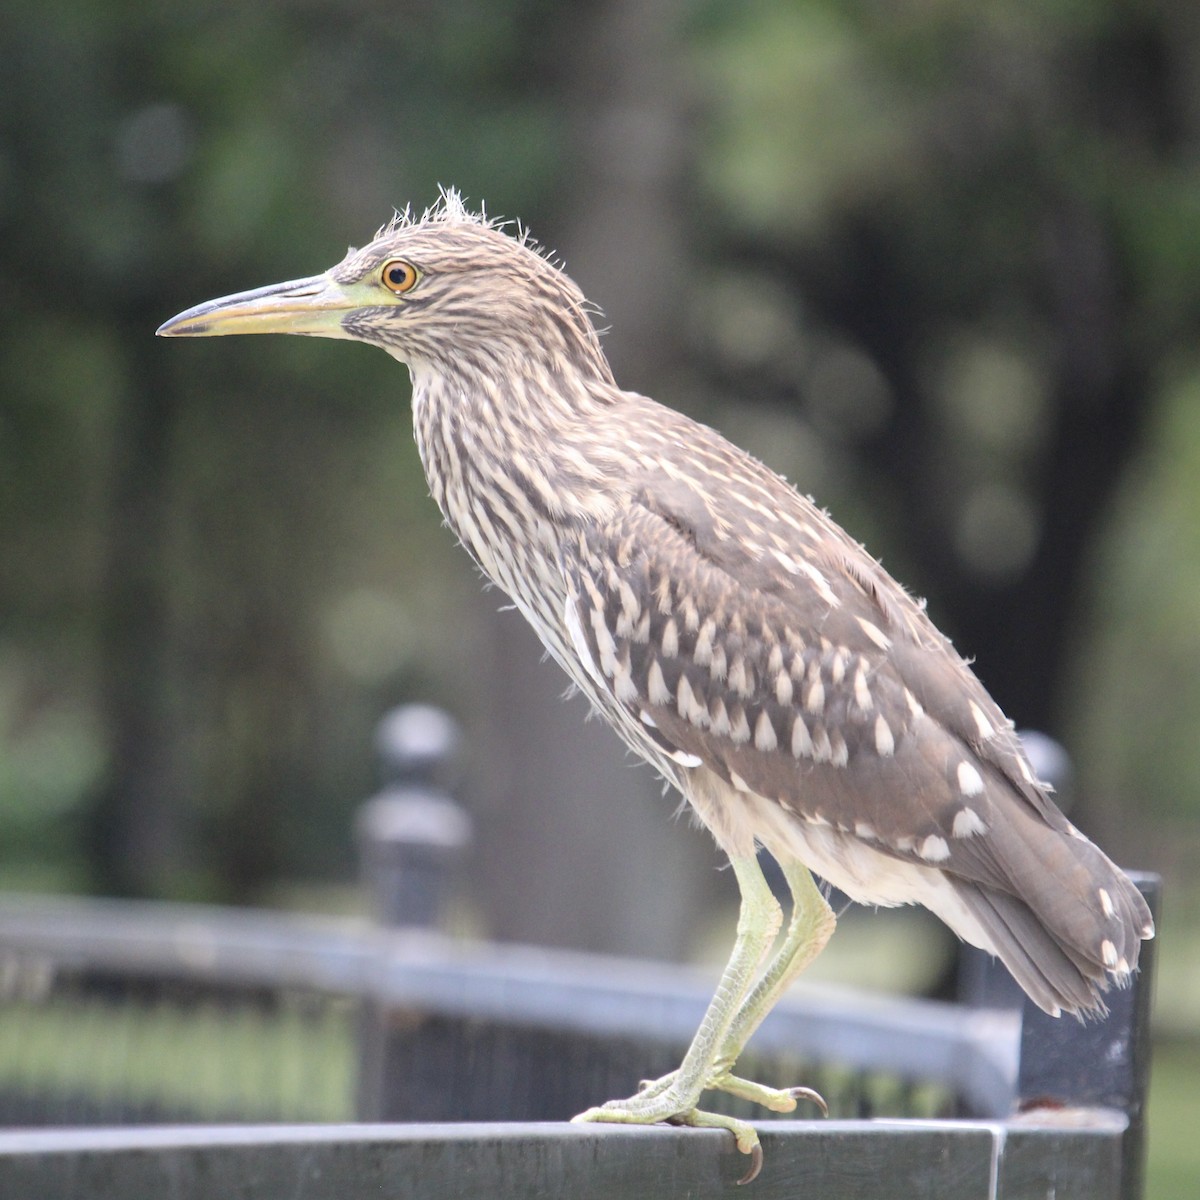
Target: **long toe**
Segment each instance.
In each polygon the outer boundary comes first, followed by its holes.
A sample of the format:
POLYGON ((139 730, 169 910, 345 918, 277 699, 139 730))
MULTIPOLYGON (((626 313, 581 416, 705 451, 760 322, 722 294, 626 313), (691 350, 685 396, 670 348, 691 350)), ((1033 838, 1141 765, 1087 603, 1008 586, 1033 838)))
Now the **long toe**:
POLYGON ((597 1122, 601 1123, 648 1124, 667 1122, 692 1108, 694 1102, 688 1102, 669 1086, 660 1090, 649 1092, 644 1091, 625 1099, 611 1100, 601 1105, 593 1107, 571 1119, 576 1123, 597 1122))
POLYGON ((796 1109, 798 1101, 805 1100, 815 1104, 824 1116, 828 1116, 828 1107, 823 1097, 814 1090, 806 1087, 796 1087, 781 1089, 766 1086, 725 1071, 709 1079, 706 1089, 722 1091, 779 1113, 790 1113, 796 1109))
POLYGON ((751 1162, 745 1174, 736 1182, 740 1185, 748 1184, 762 1171, 763 1155, 757 1131, 748 1122, 722 1114, 693 1109, 671 1119, 671 1123, 699 1128, 713 1128, 726 1130, 733 1134, 738 1151, 751 1157, 751 1162))

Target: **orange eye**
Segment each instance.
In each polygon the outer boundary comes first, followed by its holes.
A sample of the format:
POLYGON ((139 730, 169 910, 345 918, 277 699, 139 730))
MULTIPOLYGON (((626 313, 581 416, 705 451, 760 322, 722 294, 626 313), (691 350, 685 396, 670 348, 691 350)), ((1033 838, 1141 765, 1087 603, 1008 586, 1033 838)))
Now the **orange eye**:
POLYGON ((410 263, 403 260, 395 259, 385 263, 381 269, 380 277, 383 285, 396 294, 407 293, 415 287, 420 277, 418 270, 410 263))

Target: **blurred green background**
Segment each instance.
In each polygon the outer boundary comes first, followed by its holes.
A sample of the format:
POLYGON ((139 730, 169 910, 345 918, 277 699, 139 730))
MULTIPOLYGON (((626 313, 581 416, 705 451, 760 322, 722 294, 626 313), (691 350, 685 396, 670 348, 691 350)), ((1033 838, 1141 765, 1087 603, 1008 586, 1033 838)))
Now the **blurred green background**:
POLYGON ((812 494, 920 595, 1019 725, 1051 732, 1076 761, 1073 817, 1125 864, 1166 875, 1150 1196, 1195 1195, 1200 891, 1194 876, 1200 812, 1200 13, 1191 1, 843 0, 611 0, 570 6, 543 0, 304 0, 288 5, 53 0, 0 12, 0 654, 0 888, 329 906, 353 904, 352 812, 374 786, 373 725, 396 702, 432 700, 458 715, 470 739, 462 791, 478 830, 462 911, 472 933, 629 953, 694 958, 730 897, 706 840, 671 823, 672 802, 575 703, 559 704, 562 680, 440 527, 412 447, 406 374, 382 353, 292 338, 165 344, 151 334, 166 316, 214 295, 320 271, 407 204, 423 209, 444 183, 531 227, 606 314, 606 345, 620 381, 717 425, 812 494))

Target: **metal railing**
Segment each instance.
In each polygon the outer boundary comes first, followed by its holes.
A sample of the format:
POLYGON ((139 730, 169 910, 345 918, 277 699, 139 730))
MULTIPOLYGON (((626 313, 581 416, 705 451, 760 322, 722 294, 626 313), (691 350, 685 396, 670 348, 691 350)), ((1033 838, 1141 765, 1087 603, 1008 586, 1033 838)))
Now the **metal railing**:
MULTIPOLYGON (((398 754, 399 770, 359 826, 380 915, 390 926, 204 907, 0 897, 0 1125, 0 1197, 112 1197, 171 1196, 475 1196, 731 1196, 744 1165, 720 1132, 565 1125, 571 1114, 676 1065, 710 997, 713 978, 702 971, 533 948, 459 942, 393 922, 415 911, 431 921, 443 871, 465 836, 461 817, 435 784, 427 738, 422 756, 398 754)), ((1055 1196, 1057 1200, 1134 1200, 1140 1196, 1153 948, 1149 943, 1134 987, 1110 994, 1111 1015, 1103 1022, 1054 1021, 1029 1005, 998 1007, 886 998, 800 985, 779 1004, 756 1034, 742 1066, 765 1083, 815 1085, 831 1104, 832 1121, 761 1120, 766 1165, 754 1195, 989 1197, 1055 1196)), ((977 998, 1006 994, 977 970, 968 974, 977 998)), ((1157 882, 1146 876, 1138 882, 1157 908, 1157 882)))
MULTIPOLYGON (((134 1110, 150 1120, 155 1086, 163 1119, 542 1119, 568 1116, 608 1089, 629 1087, 656 1063, 669 1070, 699 1023, 714 983, 707 971, 514 946, 465 945, 426 931, 343 928, 279 914, 125 902, 9 898, 0 900, 0 958, 6 1001, 0 1011, 0 1119, 11 1124, 31 1091, 75 1123, 134 1110), (314 1097, 309 1083, 317 1072, 331 1079, 324 1097, 314 1097), (524 1095, 516 1085, 523 1073, 533 1081, 524 1095)), ((798 1070, 818 1072, 834 1111, 843 1115, 997 1115, 1011 1108, 1017 1073, 1018 1014, 800 986, 778 1006, 753 1040, 754 1058, 763 1073, 787 1081, 798 1070)))

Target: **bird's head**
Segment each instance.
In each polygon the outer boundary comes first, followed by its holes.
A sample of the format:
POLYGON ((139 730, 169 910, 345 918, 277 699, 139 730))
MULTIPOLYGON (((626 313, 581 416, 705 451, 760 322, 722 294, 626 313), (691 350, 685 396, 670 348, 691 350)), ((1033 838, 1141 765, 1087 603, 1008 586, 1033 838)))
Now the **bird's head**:
POLYGON ((283 333, 356 340, 380 345, 415 372, 490 362, 509 370, 513 360, 567 359, 579 369, 607 377, 608 371, 590 315, 591 309, 576 284, 523 234, 512 236, 481 214, 469 213, 455 191, 445 191, 439 204, 419 218, 401 213, 364 248, 350 250, 341 262, 322 274, 247 291, 199 304, 166 322, 156 331, 163 336, 211 336, 245 333, 283 333))

